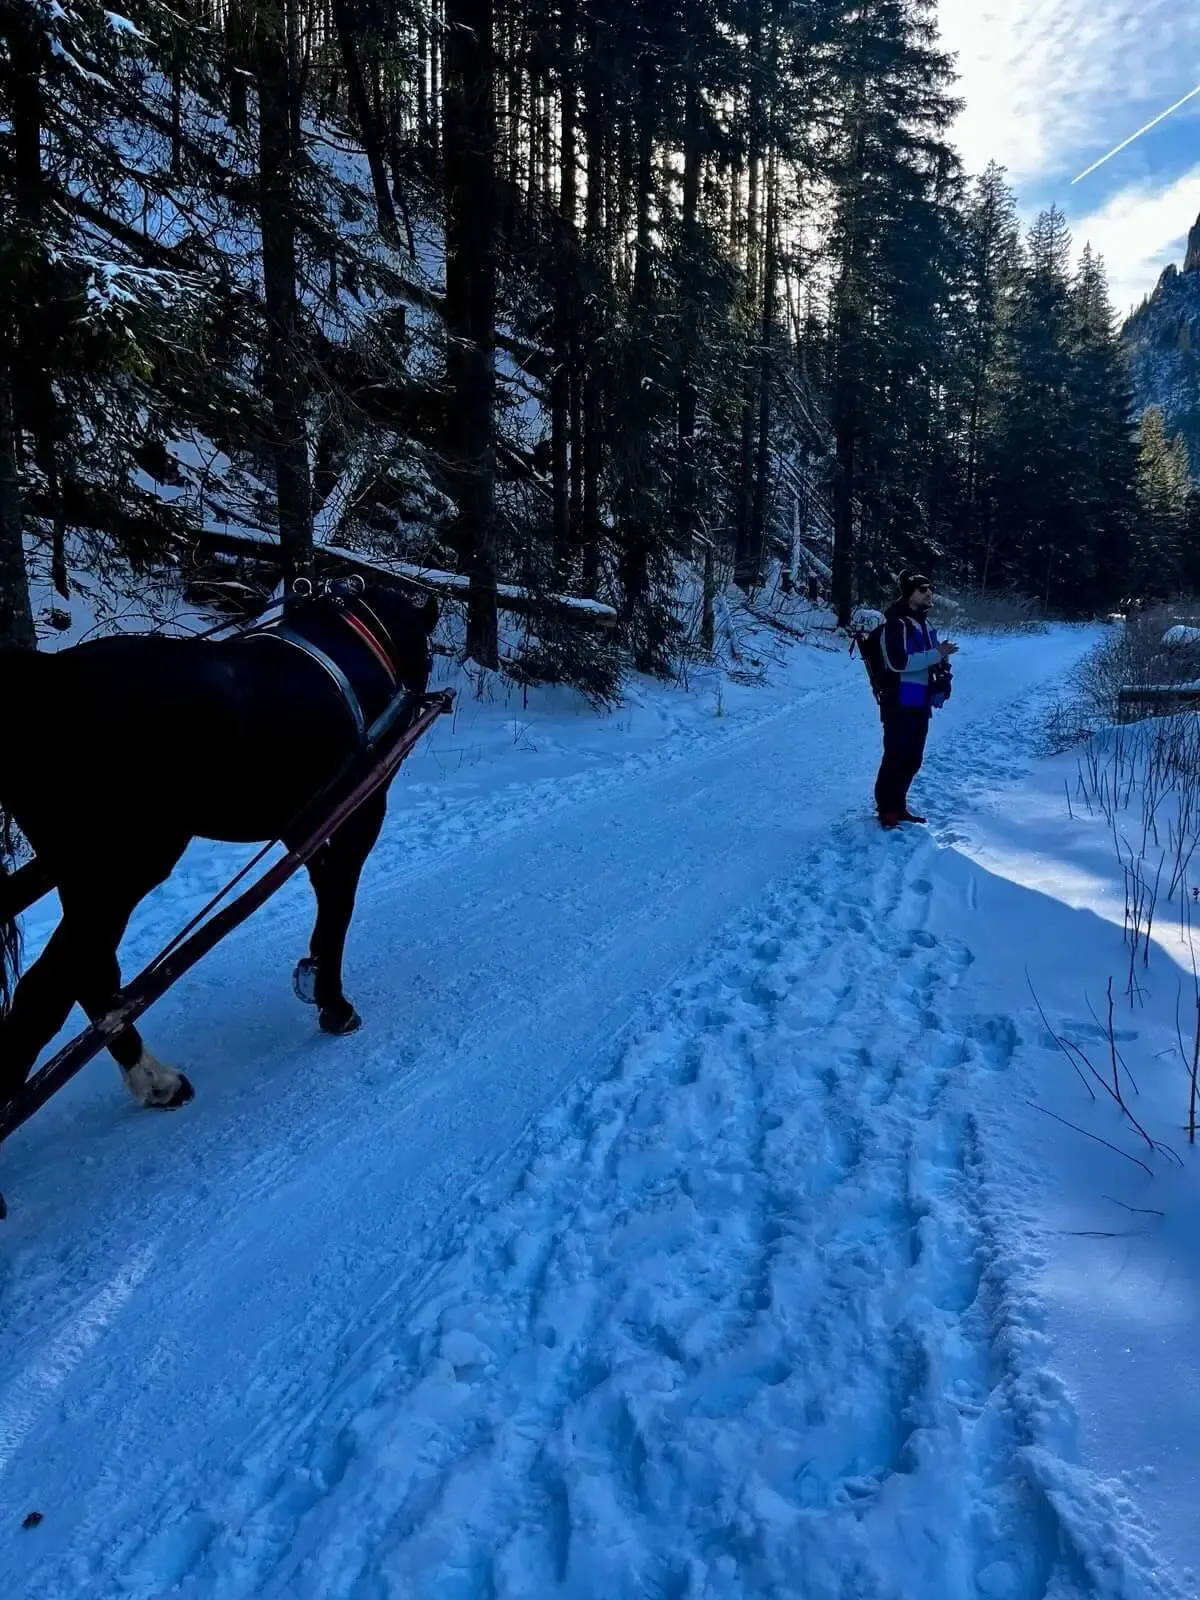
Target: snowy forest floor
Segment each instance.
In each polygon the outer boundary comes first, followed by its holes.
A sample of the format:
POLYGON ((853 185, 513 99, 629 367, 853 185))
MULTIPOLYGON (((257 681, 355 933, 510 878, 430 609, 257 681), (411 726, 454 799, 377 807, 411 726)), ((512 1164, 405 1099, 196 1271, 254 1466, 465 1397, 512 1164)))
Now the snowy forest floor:
MULTIPOLYGON (((462 1600, 791 1597, 795 1600, 1019 1600, 1200 1594, 1195 1474, 1200 1454, 1200 1172, 1181 1132, 1187 1089, 1174 1028, 1179 991, 1190 1030, 1191 961, 1168 925, 1159 929, 1137 1007, 1122 999, 1121 870, 1103 820, 1066 809, 1077 758, 1034 756, 1043 710, 1100 630, 1060 629, 965 644, 918 792, 932 828, 881 837, 869 816, 879 725, 857 660, 797 646, 766 686, 635 687, 623 710, 598 718, 555 691, 461 704, 396 782, 387 830, 365 876, 346 974, 367 1025, 353 1040, 319 1039, 287 980, 310 927, 308 889, 297 881, 157 1005, 145 1029, 155 1051, 194 1076, 197 1101, 169 1119, 137 1112, 106 1063, 90 1068, 4 1148, 0 1173, 13 1212, 0 1241, 0 1591, 34 1600, 182 1595, 213 1600, 462 1600), (1089 1093, 1041 1019, 1105 1063, 1108 978, 1142 1123, 1177 1154, 1147 1152, 1114 1105, 1089 1093)), ((127 966, 149 956, 243 860, 245 851, 199 844, 130 928, 127 966)), ((27 919, 31 955, 52 925, 50 904, 27 919)))

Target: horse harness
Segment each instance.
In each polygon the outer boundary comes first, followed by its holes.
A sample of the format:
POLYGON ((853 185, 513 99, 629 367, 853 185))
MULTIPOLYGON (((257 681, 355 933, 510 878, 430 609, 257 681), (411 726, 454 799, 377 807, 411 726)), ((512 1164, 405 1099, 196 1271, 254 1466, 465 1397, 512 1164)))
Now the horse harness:
POLYGON ((279 615, 254 627, 242 637, 249 639, 274 639, 299 652, 318 664, 333 682, 353 722, 359 745, 367 749, 375 744, 409 702, 408 691, 400 681, 394 655, 395 644, 388 629, 352 582, 325 583, 319 593, 298 589, 279 615))

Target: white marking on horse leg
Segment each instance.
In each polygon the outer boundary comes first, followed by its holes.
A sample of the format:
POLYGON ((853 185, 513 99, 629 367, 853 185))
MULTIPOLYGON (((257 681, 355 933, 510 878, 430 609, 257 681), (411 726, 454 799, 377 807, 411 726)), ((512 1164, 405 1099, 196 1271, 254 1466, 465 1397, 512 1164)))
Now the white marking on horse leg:
POLYGON ((160 1107, 171 1104, 180 1092, 183 1081, 182 1074, 164 1065, 143 1048, 140 1058, 132 1068, 123 1071, 124 1080, 133 1097, 144 1107, 160 1107))

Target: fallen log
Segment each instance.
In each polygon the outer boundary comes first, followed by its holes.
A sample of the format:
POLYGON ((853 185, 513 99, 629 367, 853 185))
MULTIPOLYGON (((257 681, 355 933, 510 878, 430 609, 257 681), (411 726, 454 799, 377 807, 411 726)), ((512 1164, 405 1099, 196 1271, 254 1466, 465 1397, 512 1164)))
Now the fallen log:
POLYGON ((773 614, 750 605, 746 604, 744 608, 748 614, 764 624, 796 640, 803 641, 807 639, 807 633, 803 630, 773 614))
POLYGON ((1153 713, 1200 706, 1200 681, 1174 685, 1158 685, 1126 686, 1119 689, 1118 694, 1119 707, 1123 713, 1131 713, 1137 710, 1153 713))
MULTIPOLYGON (((337 545, 314 545, 314 559, 318 575, 342 575, 353 572, 369 580, 391 580, 403 586, 417 587, 450 598, 465 598, 469 583, 467 576, 419 566, 414 563, 366 557, 337 545)), ((614 607, 585 597, 557 595, 538 596, 516 585, 498 583, 497 606, 514 615, 553 617, 579 626, 609 630, 616 627, 618 618, 614 607)), ((205 530, 197 540, 197 559, 202 561, 210 553, 248 557, 277 568, 279 560, 278 544, 271 536, 223 530, 205 530)))

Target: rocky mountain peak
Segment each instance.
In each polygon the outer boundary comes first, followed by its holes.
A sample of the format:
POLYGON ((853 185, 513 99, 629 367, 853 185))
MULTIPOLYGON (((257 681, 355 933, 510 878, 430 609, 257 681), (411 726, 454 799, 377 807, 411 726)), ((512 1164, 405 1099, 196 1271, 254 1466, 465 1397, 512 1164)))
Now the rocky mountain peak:
POLYGON ((1189 231, 1182 271, 1172 263, 1164 269, 1154 290, 1125 324, 1123 338, 1133 384, 1136 413, 1139 417, 1149 405, 1161 408, 1169 437, 1181 433, 1187 443, 1193 476, 1200 482, 1200 217, 1189 231))
POLYGON ((1183 273, 1200 272, 1200 215, 1188 234, 1187 248, 1183 268, 1183 273))

